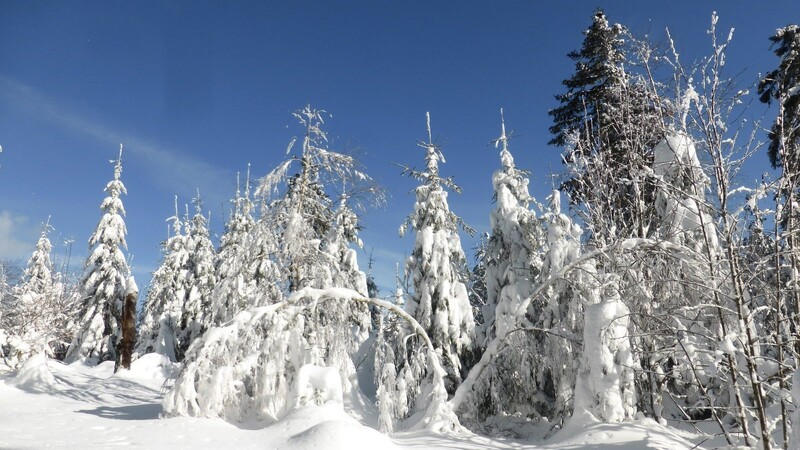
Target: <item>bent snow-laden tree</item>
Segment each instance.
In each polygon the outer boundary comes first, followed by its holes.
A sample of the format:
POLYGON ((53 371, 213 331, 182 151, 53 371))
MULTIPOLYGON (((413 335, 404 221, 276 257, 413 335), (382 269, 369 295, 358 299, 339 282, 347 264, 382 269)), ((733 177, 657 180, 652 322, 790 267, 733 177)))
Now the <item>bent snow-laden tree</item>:
POLYGON ((269 306, 250 308, 237 315, 228 325, 211 329, 203 338, 204 345, 192 347, 197 353, 197 359, 184 367, 173 387, 164 398, 164 411, 170 415, 186 415, 223 418, 240 421, 253 419, 271 421, 283 416, 296 407, 328 398, 326 389, 335 391, 342 386, 316 386, 309 399, 304 385, 304 377, 298 377, 298 373, 320 367, 314 363, 314 353, 306 351, 311 344, 302 334, 303 310, 323 307, 332 302, 341 302, 353 307, 358 304, 375 306, 386 310, 408 324, 409 331, 424 342, 426 362, 432 378, 426 399, 428 407, 420 421, 426 428, 437 431, 462 429, 447 401, 447 394, 444 385, 445 372, 429 338, 420 325, 400 307, 382 300, 368 298, 351 289, 343 288, 318 289, 307 287, 294 292, 284 300, 269 306))
POLYGON ((296 405, 291 399, 293 386, 304 366, 331 367, 338 375, 340 392, 350 401, 361 402, 353 357, 367 336, 370 324, 369 308, 364 302, 349 302, 351 291, 366 297, 366 277, 358 268, 355 251, 350 245, 360 245, 358 217, 348 206, 349 195, 340 195, 337 202, 331 201, 329 184, 353 186, 371 179, 357 168, 354 158, 326 149, 327 136, 322 128, 324 112, 308 106, 294 114, 304 127, 301 151, 262 179, 255 193, 262 203, 262 213, 244 240, 243 249, 250 254, 243 259, 244 280, 254 280, 242 293, 251 297, 241 299, 248 307, 237 314, 230 322, 209 330, 187 353, 184 368, 171 392, 165 399, 165 409, 172 414, 214 415, 234 419, 276 420, 296 405), (310 296, 313 288, 328 290, 329 294, 348 293, 341 298, 325 298, 324 306, 318 296, 310 296), (289 175, 294 166, 299 171, 289 175))
POLYGON ((79 327, 67 353, 65 361, 70 362, 82 360, 101 361, 116 360, 119 355, 117 347, 120 337, 120 324, 127 281, 130 275, 130 269, 124 255, 126 228, 123 217, 125 212, 120 196, 128 192, 120 179, 122 171, 122 146, 120 146, 119 158, 114 162, 114 179, 108 183, 105 189, 108 195, 101 204, 102 216, 95 231, 89 240, 89 252, 85 265, 85 273, 81 281, 82 293, 79 327))
MULTIPOLYGON (((345 287, 367 295, 366 275, 359 269, 354 247, 361 248, 358 232, 361 227, 357 215, 350 205, 357 200, 356 193, 375 193, 371 201, 381 202, 380 190, 373 188, 371 179, 352 156, 328 149, 328 134, 323 128, 326 111, 308 106, 292 114, 304 129, 300 149, 295 149, 296 138, 292 140, 286 152, 292 156, 261 180, 255 193, 266 207, 254 228, 255 248, 251 253, 258 256, 252 267, 265 267, 273 272, 272 277, 258 287, 256 296, 269 291, 273 298, 253 304, 261 305, 274 303, 302 287, 308 286, 322 289, 330 287, 345 287), (340 193, 335 190, 341 186, 346 187, 340 193)), ((347 393, 353 389, 355 368, 351 358, 368 336, 370 317, 365 305, 350 305, 334 302, 324 308, 304 310, 304 336, 309 339, 321 365, 338 367, 347 393)))

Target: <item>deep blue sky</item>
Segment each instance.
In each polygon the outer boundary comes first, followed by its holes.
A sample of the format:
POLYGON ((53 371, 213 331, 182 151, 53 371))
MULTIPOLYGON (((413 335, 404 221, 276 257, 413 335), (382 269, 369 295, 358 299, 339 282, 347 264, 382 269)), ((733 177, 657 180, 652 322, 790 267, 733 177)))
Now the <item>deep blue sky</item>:
MULTIPOLYGON (((48 214, 56 231, 52 236, 56 253, 63 254, 62 241, 74 238, 73 269, 82 265, 88 239, 98 220, 102 190, 114 172, 108 161, 116 157, 119 142, 125 144, 123 180, 130 194, 123 199, 127 210, 128 243, 139 285, 146 285, 160 258, 159 244, 166 236, 165 218, 172 214, 174 194, 187 203, 199 187, 219 234, 235 187, 235 174, 251 163, 254 178, 264 175, 283 159, 287 142, 299 132, 289 112, 309 103, 333 113, 328 125, 334 150, 359 150, 367 171, 387 187, 391 197, 386 208, 366 213, 362 237, 367 249, 373 249, 380 284, 391 287, 395 266, 410 249, 410 241, 397 238, 397 228, 413 206, 413 182, 400 176, 392 161, 421 166, 422 153, 414 143, 425 136, 424 113, 431 111, 434 136, 438 135, 448 162, 440 169, 463 186, 463 194, 450 196, 450 207, 480 232, 487 228, 491 199, 491 173, 499 166, 496 150, 487 143, 499 134, 499 107, 505 107, 507 126, 518 134, 511 147, 519 166, 532 170, 531 191, 542 200, 551 186, 550 170, 560 173, 559 150, 548 145, 549 110, 574 66, 565 54, 579 47, 595 7, 602 6, 611 20, 659 40, 668 26, 686 64, 706 53, 710 45, 706 32, 712 10, 719 11, 721 35, 736 27, 727 67, 747 85, 777 64, 767 41, 775 29, 800 20, 800 5, 796 0, 704 2, 580 1, 541 2, 527 1, 341 1, 226 2, 186 1, 145 2, 94 1, 77 2, 0 0, 0 171, 0 258, 27 259, 48 214)), ((754 174, 766 168, 765 155, 757 163, 754 174)), ((475 240, 462 237, 468 255, 475 240)), ((755 103, 757 115, 767 109, 755 103)))

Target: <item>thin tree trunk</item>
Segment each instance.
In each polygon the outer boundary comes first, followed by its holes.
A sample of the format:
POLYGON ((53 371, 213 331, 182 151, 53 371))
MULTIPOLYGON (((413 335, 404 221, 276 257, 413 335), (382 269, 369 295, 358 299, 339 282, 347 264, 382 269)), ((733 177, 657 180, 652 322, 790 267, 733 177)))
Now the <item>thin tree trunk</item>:
MULTIPOLYGON (((783 447, 788 450, 788 428, 786 403, 783 394, 786 390, 785 374, 784 370, 783 325, 784 318, 783 311, 784 306, 783 301, 782 279, 781 274, 782 268, 780 238, 780 217, 775 217, 775 246, 774 244, 776 276, 775 280, 776 294, 776 300, 775 337, 778 354, 779 370, 778 368, 779 388, 781 392, 780 399, 783 447)), ((776 198, 776 205, 779 201, 780 192, 776 198)), ((779 206, 776 206, 776 211, 780 210, 779 206)))
POLYGON ((741 275, 739 270, 737 256, 733 254, 733 244, 730 233, 726 229, 727 250, 736 297, 737 309, 738 317, 746 337, 743 347, 750 379, 751 386, 756 404, 757 417, 761 431, 763 449, 767 450, 771 449, 771 436, 768 429, 764 396, 762 386, 758 379, 755 358, 755 353, 756 343, 752 331, 749 314, 745 310, 745 301, 741 275))
POLYGON ((122 337, 120 343, 119 356, 120 354, 119 362, 115 370, 121 369, 130 369, 133 350, 136 338, 135 319, 135 314, 138 292, 132 292, 127 295, 124 301, 122 316, 122 337))

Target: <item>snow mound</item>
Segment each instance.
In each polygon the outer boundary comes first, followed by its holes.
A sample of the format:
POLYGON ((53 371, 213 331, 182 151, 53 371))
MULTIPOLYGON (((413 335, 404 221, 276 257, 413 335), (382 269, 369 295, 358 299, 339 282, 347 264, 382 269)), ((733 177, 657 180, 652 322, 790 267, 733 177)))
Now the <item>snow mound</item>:
POLYGON ((693 443, 674 429, 669 429, 650 419, 641 419, 614 424, 602 423, 589 413, 585 411, 577 411, 567 422, 564 428, 546 442, 542 447, 546 449, 585 448, 606 448, 618 450, 650 449, 667 450, 696 448, 693 443))
POLYGON ((278 448, 295 450, 328 449, 333 450, 340 449, 357 450, 361 449, 367 450, 395 448, 390 439, 376 430, 361 425, 353 421, 336 420, 323 422, 289 438, 284 445, 278 448))
POLYGON ((343 411, 340 404, 331 403, 324 405, 311 405, 295 409, 274 425, 263 431, 271 436, 283 436, 284 438, 275 442, 283 442, 275 448, 289 450, 319 449, 334 450, 340 449, 355 450, 361 449, 368 450, 397 448, 389 438, 372 428, 363 425, 343 411))
POLYGON ((179 363, 173 363, 167 356, 157 353, 150 353, 140 356, 137 360, 133 361, 129 370, 121 370, 113 375, 117 377, 140 380, 150 380, 162 382, 165 379, 170 378, 179 367, 179 363))
POLYGON ((47 364, 47 357, 43 354, 36 354, 27 359, 26 361, 9 384, 13 385, 24 390, 36 392, 49 392, 58 389, 58 382, 49 368, 47 364))
POLYGON ((331 403, 341 405, 343 404, 342 382, 338 370, 333 367, 324 367, 311 364, 306 364, 300 368, 293 386, 293 398, 289 403, 297 407, 304 406, 315 403, 314 400, 317 399, 323 404, 331 403))

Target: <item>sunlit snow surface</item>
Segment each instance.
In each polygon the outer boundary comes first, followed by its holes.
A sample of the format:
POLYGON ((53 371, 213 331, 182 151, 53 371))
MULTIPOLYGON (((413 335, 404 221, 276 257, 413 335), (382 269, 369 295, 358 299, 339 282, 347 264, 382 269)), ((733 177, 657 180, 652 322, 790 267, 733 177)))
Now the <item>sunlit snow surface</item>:
POLYGON ((671 449, 690 448, 703 439, 694 435, 675 432, 646 419, 624 424, 601 424, 588 417, 577 417, 560 432, 543 442, 485 438, 470 434, 438 435, 425 432, 401 433, 391 439, 351 418, 339 405, 309 406, 295 410, 279 422, 266 427, 255 424, 234 425, 221 420, 182 417, 165 419, 159 418, 166 379, 176 367, 153 353, 134 362, 131 370, 113 374, 113 363, 107 362, 93 368, 78 364, 67 365, 40 357, 31 358, 21 369, 0 374, 0 449, 61 448, 67 449, 118 448, 174 449, 179 448, 206 449, 230 448, 293 449, 348 449, 423 448, 478 449, 513 449, 534 448, 557 449, 671 449))

